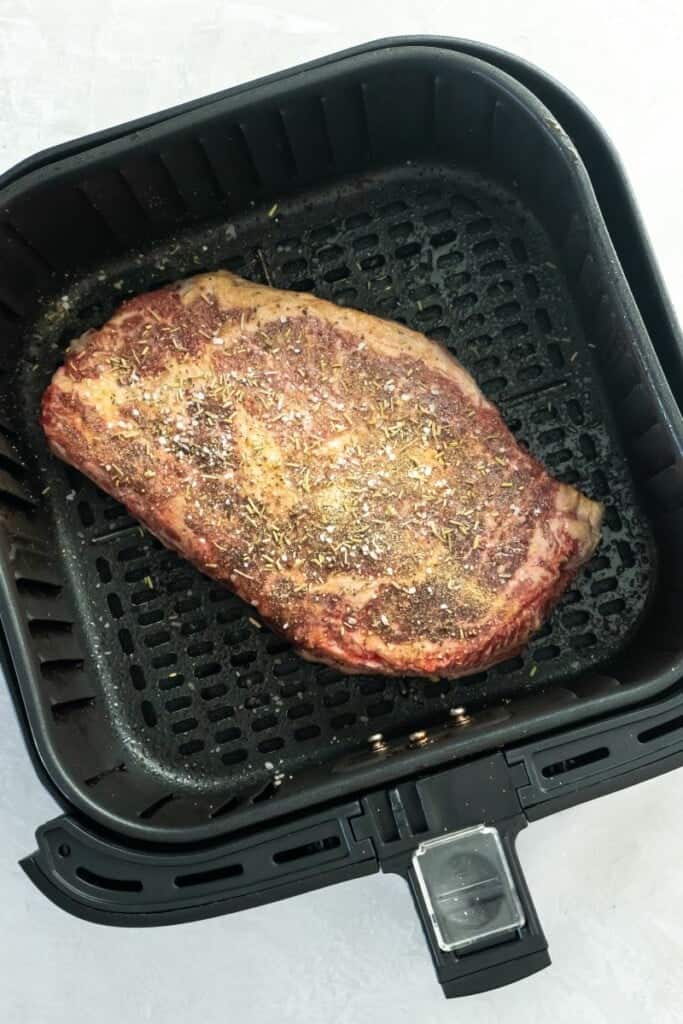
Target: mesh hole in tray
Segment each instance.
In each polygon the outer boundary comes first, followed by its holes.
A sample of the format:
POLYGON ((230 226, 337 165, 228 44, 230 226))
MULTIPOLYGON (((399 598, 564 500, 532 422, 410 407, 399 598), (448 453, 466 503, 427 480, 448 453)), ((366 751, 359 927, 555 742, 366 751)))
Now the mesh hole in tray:
MULTIPOLYGON (((486 394, 497 401, 516 437, 561 477, 606 503, 605 529, 600 551, 526 651, 491 670, 457 681, 389 680, 377 677, 347 677, 336 669, 302 661, 286 641, 255 625, 251 608, 171 554, 130 520, 123 510, 84 479, 52 462, 50 472, 63 475, 78 497, 55 512, 63 547, 76 546, 81 584, 89 607, 84 626, 94 648, 107 653, 95 678, 103 680, 105 697, 126 729, 177 785, 177 771, 191 766, 190 777, 242 784, 276 800, 279 789, 264 785, 265 762, 277 763, 288 777, 365 744, 369 734, 378 731, 408 732, 459 702, 474 708, 581 672, 617 650, 645 604, 650 574, 648 533, 637 510, 622 458, 604 427, 587 349, 570 315, 570 302, 547 243, 533 221, 474 186, 444 185, 436 176, 434 188, 416 198, 409 184, 398 183, 398 196, 387 198, 388 185, 367 196, 367 207, 340 213, 334 194, 325 215, 323 206, 286 216, 286 230, 271 219, 257 227, 252 252, 241 236, 240 249, 227 250, 223 228, 196 236, 196 246, 207 245, 204 265, 231 265, 236 272, 263 279, 263 262, 275 286, 305 290, 408 323, 448 346, 477 376, 486 394)), ((137 269, 134 290, 143 290, 152 279, 154 259, 137 269)), ((226 815, 243 800, 230 797, 213 814, 226 815)), ((91 325, 81 318, 63 332, 66 338, 91 325)), ((109 289, 122 272, 117 268, 106 282, 91 287, 109 289)))

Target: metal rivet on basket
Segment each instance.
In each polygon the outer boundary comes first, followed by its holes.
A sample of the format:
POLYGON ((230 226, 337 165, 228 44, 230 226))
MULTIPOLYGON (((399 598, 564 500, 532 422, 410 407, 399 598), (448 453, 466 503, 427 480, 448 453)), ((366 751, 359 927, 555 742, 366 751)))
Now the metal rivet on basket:
POLYGON ((409 739, 411 745, 416 746, 420 746, 425 745, 428 741, 428 733, 424 730, 419 730, 410 734, 409 739))
POLYGON ((468 714, 463 706, 459 706, 450 709, 449 713, 454 725, 463 726, 470 724, 472 720, 471 716, 468 714))
POLYGON ((382 733, 377 733, 372 735, 368 738, 371 748, 374 752, 381 752, 386 750, 388 746, 384 738, 382 733))

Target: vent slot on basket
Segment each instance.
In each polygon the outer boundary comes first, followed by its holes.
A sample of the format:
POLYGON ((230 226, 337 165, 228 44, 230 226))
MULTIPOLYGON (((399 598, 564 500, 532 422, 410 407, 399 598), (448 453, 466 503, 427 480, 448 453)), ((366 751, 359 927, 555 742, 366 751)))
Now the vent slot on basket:
POLYGON ((337 835, 331 835, 322 839, 316 840, 294 847, 283 850, 273 854, 273 860, 275 864, 285 864, 310 857, 337 848, 341 846, 341 838, 337 835))
POLYGON ((672 719, 638 733, 637 738, 640 743, 648 743, 665 736, 683 729, 683 716, 678 716, 672 719))
POLYGON ((244 867, 240 863, 236 863, 198 872, 185 874, 176 876, 174 882, 177 887, 183 888, 211 884, 215 882, 223 881, 241 876, 244 872, 244 867))
POLYGON ((546 778, 550 779, 562 775, 570 773, 580 768, 596 763, 609 757, 610 753, 609 749, 603 746, 553 763, 545 766, 542 770, 542 775, 546 778))
POLYGON ((76 875, 83 881, 96 888, 110 892, 127 892, 131 893, 143 891, 143 883, 137 879, 125 879, 105 876, 95 872, 84 866, 79 866, 76 870, 76 875))

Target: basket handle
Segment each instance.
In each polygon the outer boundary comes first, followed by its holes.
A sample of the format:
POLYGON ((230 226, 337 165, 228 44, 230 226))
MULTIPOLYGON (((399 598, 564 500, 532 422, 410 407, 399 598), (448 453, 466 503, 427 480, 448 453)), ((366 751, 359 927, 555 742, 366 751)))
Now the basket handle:
MULTIPOLYGON (((440 934, 434 909, 413 858, 404 873, 414 901, 432 957, 437 976, 446 997, 451 998, 482 993, 518 981, 550 965, 547 943, 541 927, 516 852, 515 841, 518 830, 527 823, 524 819, 513 819, 500 824, 494 831, 498 834, 521 913, 522 923, 458 950, 445 950, 440 943, 444 936, 440 934)), ((482 906, 488 908, 503 899, 499 880, 488 877, 482 884, 482 906)), ((466 885, 465 892, 472 890, 466 885)))

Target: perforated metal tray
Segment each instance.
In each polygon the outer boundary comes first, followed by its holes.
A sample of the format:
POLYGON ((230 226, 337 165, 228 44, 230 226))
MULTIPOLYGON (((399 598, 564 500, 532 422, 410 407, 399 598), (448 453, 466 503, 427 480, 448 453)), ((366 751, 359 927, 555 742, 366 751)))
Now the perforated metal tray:
POLYGON ((668 570, 656 571, 680 515, 680 420, 611 249, 584 170, 573 147, 546 109, 512 79, 480 61, 434 49, 404 48, 364 55, 248 90, 30 174, 5 190, 6 214, 0 244, 15 256, 15 280, 0 282, 1 309, 12 328, 3 393, 11 408, 6 443, 4 617, 36 739, 62 792, 98 820, 129 834, 176 840, 217 834, 509 739, 570 721, 662 688, 680 666, 668 570), (557 475, 607 504, 602 548, 523 656, 467 680, 435 683, 351 677, 303 662, 280 640, 251 624, 247 607, 164 549, 86 480, 48 456, 36 417, 38 399, 71 336, 106 319, 124 296, 215 265, 404 321, 451 347, 501 409, 513 430, 557 475), (464 703, 474 718, 468 730, 447 727, 449 708, 464 703), (404 740, 412 730, 428 727, 435 742, 416 751, 404 740), (379 756, 367 750, 367 736, 380 730, 395 741, 379 756), (651 502, 665 488, 668 511, 651 502))

